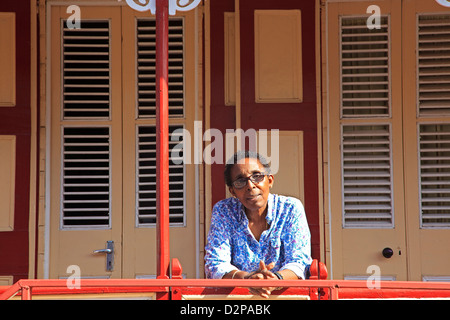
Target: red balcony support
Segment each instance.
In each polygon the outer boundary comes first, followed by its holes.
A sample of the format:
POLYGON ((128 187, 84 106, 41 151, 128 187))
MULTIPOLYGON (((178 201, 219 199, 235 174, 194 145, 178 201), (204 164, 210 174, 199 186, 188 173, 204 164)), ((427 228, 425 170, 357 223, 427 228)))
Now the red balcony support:
MULTIPOLYGON (((0 288, 0 300, 8 299, 17 294, 21 294, 22 299, 30 299, 36 295, 60 294, 63 299, 64 294, 123 293, 142 292, 165 293, 170 297, 170 290, 175 291, 170 299, 180 299, 184 296, 203 294, 207 298, 208 294, 219 294, 226 295, 230 293, 248 295, 247 287, 273 287, 281 285, 279 280, 229 279, 214 280, 210 279, 175 279, 81 279, 80 289, 71 289, 67 287, 67 281, 62 279, 43 280, 20 280, 8 288, 0 288)), ((415 299, 426 298, 450 298, 450 283, 438 282, 380 281, 380 287, 375 289, 368 288, 366 281, 346 280, 283 280, 283 284, 287 289, 279 294, 290 294, 307 296, 311 289, 323 289, 328 291, 328 299, 398 299, 411 298, 415 299)))
POLYGON ((168 115, 168 0, 156 0, 156 122, 157 156, 156 166, 157 170, 156 174, 157 180, 157 200, 156 204, 157 210, 157 279, 165 279, 169 278, 170 259, 169 236, 169 138, 168 115))

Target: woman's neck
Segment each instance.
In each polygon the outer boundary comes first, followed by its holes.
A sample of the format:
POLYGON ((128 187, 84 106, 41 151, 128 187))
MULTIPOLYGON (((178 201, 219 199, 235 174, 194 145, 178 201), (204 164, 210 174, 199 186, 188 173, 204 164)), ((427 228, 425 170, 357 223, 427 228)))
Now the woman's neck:
POLYGON ((269 228, 267 221, 266 222, 267 206, 266 209, 262 210, 262 212, 258 211, 253 211, 249 212, 248 213, 246 209, 246 213, 249 223, 248 221, 248 226, 253 235, 258 242, 260 239, 261 234, 269 228))
POLYGON ((267 205, 265 208, 258 210, 250 211, 249 209, 245 208, 245 212, 249 222, 256 223, 263 221, 265 221, 267 213, 267 205))

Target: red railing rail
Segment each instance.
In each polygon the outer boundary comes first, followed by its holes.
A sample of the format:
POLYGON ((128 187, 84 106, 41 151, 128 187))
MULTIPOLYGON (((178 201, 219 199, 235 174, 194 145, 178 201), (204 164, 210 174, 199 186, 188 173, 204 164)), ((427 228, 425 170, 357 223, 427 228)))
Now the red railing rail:
MULTIPOLYGON (((20 293, 22 300, 31 300, 34 291, 44 294, 49 292, 68 293, 76 294, 86 292, 90 289, 98 289, 93 291, 100 293, 134 292, 165 293, 178 292, 177 296, 172 294, 171 299, 179 299, 183 296, 183 292, 192 292, 193 288, 199 289, 199 292, 207 292, 206 288, 237 288, 260 287, 280 287, 280 280, 240 280, 222 279, 218 280, 208 279, 80 279, 80 289, 71 289, 67 284, 67 280, 61 279, 34 279, 32 280, 20 280, 0 294, 0 300, 6 300, 20 293)), ((365 298, 450 298, 450 283, 440 282, 381 281, 378 288, 370 288, 366 281, 348 280, 283 280, 283 286, 292 289, 308 289, 311 298, 314 299, 311 294, 318 291, 322 291, 322 298, 335 300, 340 299, 365 298)))

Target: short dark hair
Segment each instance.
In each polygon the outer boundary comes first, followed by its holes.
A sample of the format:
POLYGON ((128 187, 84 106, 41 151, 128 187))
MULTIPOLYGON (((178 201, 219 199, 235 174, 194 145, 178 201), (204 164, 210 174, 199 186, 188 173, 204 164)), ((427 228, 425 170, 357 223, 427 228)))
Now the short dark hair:
POLYGON ((244 151, 239 151, 234 154, 228 161, 225 166, 224 175, 226 185, 230 187, 232 186, 232 182, 231 171, 235 164, 239 161, 245 159, 256 159, 261 163, 265 170, 265 173, 268 174, 271 172, 269 163, 266 159, 266 158, 256 152, 247 150, 242 150, 244 151))

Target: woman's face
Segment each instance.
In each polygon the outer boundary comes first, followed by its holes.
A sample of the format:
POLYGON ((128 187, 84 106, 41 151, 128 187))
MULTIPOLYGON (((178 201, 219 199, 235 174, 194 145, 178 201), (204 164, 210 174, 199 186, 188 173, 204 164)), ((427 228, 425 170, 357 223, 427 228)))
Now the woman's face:
MULTIPOLYGON (((272 175, 267 175, 261 182, 257 183, 248 180, 245 186, 239 189, 234 186, 228 187, 231 194, 240 200, 247 210, 256 211, 264 210, 266 207, 269 194, 269 191, 273 184, 274 178, 272 175)), ((231 174, 232 182, 240 178, 247 178, 256 173, 265 173, 265 169, 258 159, 251 158, 247 158, 240 161, 232 167, 231 174)))

